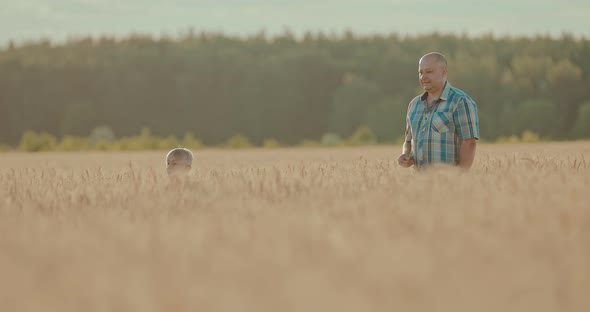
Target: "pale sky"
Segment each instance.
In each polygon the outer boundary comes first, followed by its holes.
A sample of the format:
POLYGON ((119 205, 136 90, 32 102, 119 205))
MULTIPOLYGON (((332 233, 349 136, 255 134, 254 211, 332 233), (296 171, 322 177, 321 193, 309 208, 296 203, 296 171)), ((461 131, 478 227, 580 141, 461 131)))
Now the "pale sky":
POLYGON ((60 41, 72 36, 105 34, 123 36, 132 32, 149 33, 159 36, 165 34, 173 36, 192 27, 197 31, 221 31, 231 34, 244 35, 253 34, 264 29, 270 35, 281 32, 287 27, 298 35, 306 31, 342 32, 347 29, 359 34, 379 33, 420 34, 436 31, 447 33, 466 33, 474 35, 485 33, 523 35, 545 34, 558 35, 565 31, 590 39, 590 0, 420 0, 204 0, 0 0, 0 46, 12 40, 16 42, 44 37, 60 41))

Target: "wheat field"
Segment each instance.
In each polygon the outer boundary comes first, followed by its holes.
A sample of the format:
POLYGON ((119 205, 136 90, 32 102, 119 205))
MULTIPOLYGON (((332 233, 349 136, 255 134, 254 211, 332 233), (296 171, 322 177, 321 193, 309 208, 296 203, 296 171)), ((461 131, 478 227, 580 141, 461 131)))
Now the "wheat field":
POLYGON ((590 311, 590 142, 519 145, 479 145, 474 166, 469 172, 439 166, 422 172, 401 168, 396 163, 400 147, 254 150, 239 151, 219 150, 196 151, 194 169, 188 176, 171 179, 164 172, 165 151, 140 153, 94 153, 0 154, 0 311, 454 311, 590 311))

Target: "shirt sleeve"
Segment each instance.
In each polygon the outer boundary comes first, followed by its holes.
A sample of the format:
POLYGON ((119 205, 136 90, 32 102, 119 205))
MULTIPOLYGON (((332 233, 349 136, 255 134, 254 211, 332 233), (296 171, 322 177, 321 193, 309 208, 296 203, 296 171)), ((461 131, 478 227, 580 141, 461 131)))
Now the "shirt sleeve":
POLYGON ((479 128, 478 113, 476 103, 472 99, 464 97, 458 101, 458 104, 454 112, 454 118, 456 133, 460 140, 464 140, 472 138, 479 139, 479 128))

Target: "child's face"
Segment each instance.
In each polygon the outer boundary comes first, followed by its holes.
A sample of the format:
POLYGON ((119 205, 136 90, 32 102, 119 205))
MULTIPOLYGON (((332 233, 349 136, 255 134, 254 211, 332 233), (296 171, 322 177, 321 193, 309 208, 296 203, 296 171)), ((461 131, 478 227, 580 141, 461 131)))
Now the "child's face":
POLYGON ((182 162, 170 161, 167 164, 167 173, 170 174, 175 174, 186 173, 190 171, 191 167, 191 165, 186 164, 182 162))

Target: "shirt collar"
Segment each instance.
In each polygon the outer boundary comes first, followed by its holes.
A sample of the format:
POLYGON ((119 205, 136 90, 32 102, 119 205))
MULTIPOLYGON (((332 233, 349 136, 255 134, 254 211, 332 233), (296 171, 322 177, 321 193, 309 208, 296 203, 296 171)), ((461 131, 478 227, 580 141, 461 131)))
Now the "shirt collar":
MULTIPOLYGON (((449 82, 447 82, 449 81, 445 82, 445 86, 442 93, 439 98, 441 100, 447 101, 451 86, 449 82)), ((428 96, 428 92, 424 92, 420 97, 422 101, 426 101, 428 96)))

